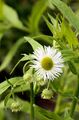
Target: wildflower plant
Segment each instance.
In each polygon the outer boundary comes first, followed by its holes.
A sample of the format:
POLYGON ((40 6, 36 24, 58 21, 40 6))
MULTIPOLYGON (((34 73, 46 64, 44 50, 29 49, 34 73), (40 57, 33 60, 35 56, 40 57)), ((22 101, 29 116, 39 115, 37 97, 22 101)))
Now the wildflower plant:
POLYGON ((35 45, 35 47, 33 46, 35 50, 34 50, 33 54, 30 54, 30 57, 27 63, 28 63, 30 64, 25 64, 23 69, 24 73, 24 76, 23 77, 26 83, 28 82, 30 84, 31 94, 31 116, 33 120, 34 118, 34 108, 33 106, 34 102, 34 98, 35 94, 34 96, 35 93, 34 92, 35 91, 36 92, 38 93, 37 89, 36 91, 37 87, 37 85, 39 89, 39 86, 44 85, 45 85, 45 87, 42 92, 41 95, 42 98, 45 99, 49 99, 53 98, 53 93, 52 88, 51 90, 49 83, 50 85, 50 81, 52 81, 58 78, 63 72, 64 62, 61 52, 56 49, 56 48, 48 46, 44 46, 44 47, 39 44, 36 42, 31 38, 25 37, 26 40, 31 39, 34 43, 34 45, 37 44, 37 48, 35 45), (29 70, 27 71, 26 69, 27 65, 29 70), (38 80, 41 83, 39 84, 38 84, 38 80), (34 86, 36 87, 33 88, 33 87, 34 86), (34 88, 34 90, 33 92, 33 90, 34 88))
MULTIPOLYGON (((12 47, 10 51, 6 57, 5 58, 0 67, 0 71, 4 70, 9 64, 19 47, 24 44, 28 51, 23 51, 22 56, 22 57, 14 67, 12 70, 8 67, 8 71, 10 69, 11 71, 11 76, 17 68, 17 66, 21 64, 23 61, 24 65, 22 69, 22 66, 21 68, 23 75, 15 77, 11 77, 10 79, 6 79, 4 82, 0 83, 0 88, 1 102, 0 107, 5 108, 9 108, 14 112, 22 111, 28 113, 30 117, 30 120, 76 120, 76 110, 78 113, 79 109, 78 101, 79 95, 79 43, 78 39, 79 29, 79 19, 75 14, 67 5, 67 4, 60 0, 39 0, 35 6, 29 19, 26 26, 20 21, 16 12, 2 1, 0 1, 0 5, 2 5, 2 15, 0 15, 0 20, 1 18, 4 24, 5 22, 6 21, 2 18, 6 18, 7 24, 10 23, 7 27, 6 29, 13 27, 17 28, 23 32, 28 34, 28 38, 26 35, 21 37, 12 47), (55 105, 52 106, 52 110, 47 110, 41 107, 37 104, 37 98, 39 94, 41 100, 50 101, 55 105), (42 20, 45 25, 46 23, 47 29, 48 30, 50 30, 51 35, 45 34, 40 30, 39 24, 41 16, 42 16, 42 20), (55 11, 57 7, 58 9, 59 14, 52 15, 48 14, 44 15, 43 14, 47 8, 48 6, 53 12, 55 11), (30 93, 31 94, 25 95, 31 100, 24 100, 19 97, 18 93, 25 93, 26 91, 30 93), (15 20, 13 20, 11 15, 14 15, 13 16, 15 20), (29 50, 28 43, 30 46, 31 50, 29 50), (3 98, 4 93, 5 94, 6 94, 5 98, 3 98), (8 16, 10 15, 11 17, 8 16)), ((4 32, 0 34, 0 38, 2 38, 4 34, 4 32)))

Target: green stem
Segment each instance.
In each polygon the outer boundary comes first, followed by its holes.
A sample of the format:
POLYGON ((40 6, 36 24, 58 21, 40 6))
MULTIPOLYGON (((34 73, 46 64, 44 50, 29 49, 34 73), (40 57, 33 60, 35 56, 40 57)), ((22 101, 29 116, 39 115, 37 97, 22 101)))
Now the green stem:
MULTIPOLYGON (((57 99, 56 106, 54 111, 56 112, 54 113, 58 113, 60 110, 60 108, 63 96, 60 94, 59 94, 57 99)), ((64 87, 63 88, 62 90, 63 92, 67 90, 67 88, 68 84, 64 85, 64 83, 62 80, 63 83, 62 83, 64 87)))
POLYGON ((33 107, 34 103, 34 96, 33 87, 33 83, 30 83, 30 91, 31 89, 30 94, 30 99, 31 109, 30 120, 34 120, 34 105, 33 107))
POLYGON ((74 94, 75 98, 73 100, 70 113, 70 115, 72 118, 77 104, 77 100, 79 93, 79 74, 78 77, 77 88, 75 92, 75 96, 74 94))
POLYGON ((58 98, 56 102, 56 106, 54 112, 57 113, 59 112, 60 106, 62 100, 62 96, 60 95, 58 95, 58 98))

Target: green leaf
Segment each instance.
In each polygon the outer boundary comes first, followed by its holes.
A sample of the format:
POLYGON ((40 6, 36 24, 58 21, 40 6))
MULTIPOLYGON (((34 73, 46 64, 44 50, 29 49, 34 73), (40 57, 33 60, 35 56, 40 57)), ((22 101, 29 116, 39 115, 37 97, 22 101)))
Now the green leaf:
POLYGON ((48 16, 51 22, 49 22, 49 21, 45 16, 44 19, 48 27, 52 33, 53 35, 53 39, 57 41, 59 43, 58 39, 60 39, 61 41, 62 38, 61 25, 59 22, 59 20, 58 15, 55 20, 53 17, 53 15, 52 17, 49 13, 48 16))
POLYGON ((26 54, 20 59, 20 62, 30 60, 31 58, 31 56, 26 54))
POLYGON ((0 71, 4 70, 8 65, 12 59, 18 49, 24 42, 25 41, 24 38, 22 38, 18 40, 12 47, 4 59, 0 67, 0 71))
POLYGON ((63 2, 59 0, 51 0, 51 3, 57 7, 63 15, 70 23, 78 32, 79 30, 79 17, 75 15, 75 14, 71 9, 70 7, 69 7, 63 2))
POLYGON ((73 44, 73 46, 79 45, 78 44, 78 39, 77 39, 75 34, 72 30, 68 23, 64 20, 63 19, 61 27, 61 31, 64 36, 67 40, 71 48, 73 44))
POLYGON ((42 47, 42 45, 38 43, 38 42, 33 39, 29 37, 24 37, 24 39, 28 42, 29 42, 33 49, 34 50, 38 48, 42 47))
POLYGON ((61 50, 61 52, 63 56, 65 62, 72 61, 72 60, 76 60, 79 56, 77 52, 75 51, 72 50, 74 49, 67 48, 63 48, 65 49, 61 50), (75 53, 76 52, 76 55, 75 53))
MULTIPOLYGON (((26 83, 23 78, 24 77, 15 77, 10 79, 9 79, 1 83, 0 84, 0 95, 6 91, 9 87, 12 87, 13 89, 14 94, 15 93, 18 92, 22 92, 30 89, 30 86, 28 82, 26 83)), ((7 99, 10 97, 11 93, 6 96, 5 102, 6 104, 7 99)))
POLYGON ((53 37, 48 35, 44 35, 44 34, 37 34, 37 35, 32 37, 32 38, 37 40, 39 39, 41 41, 41 39, 49 44, 52 45, 53 42, 53 37), (40 39, 39 38, 40 38, 40 39))
POLYGON ((49 14, 48 15, 48 16, 53 26, 53 34, 54 34, 58 33, 56 34, 60 33, 60 24, 58 24, 58 21, 59 19, 57 14, 56 19, 54 17, 49 14))
POLYGON ((50 19, 51 23, 48 21, 46 17, 44 17, 44 19, 48 27, 52 33, 55 38, 59 37, 57 38, 62 39, 67 40, 67 42, 68 42, 70 47, 72 47, 72 45, 75 46, 79 45, 78 44, 78 39, 77 39, 75 34, 72 30, 68 23, 63 19, 61 25, 58 23, 58 20, 55 20, 49 13, 48 15, 50 19), (64 39, 64 38, 65 38, 66 39, 64 39))
POLYGON ((0 120, 4 120, 5 119, 4 115, 5 117, 4 113, 4 110, 1 110, 0 108, 0 120))
POLYGON ((64 116, 63 120, 73 120, 73 118, 71 118, 69 112, 68 114, 68 110, 65 110, 64 116))
POLYGON ((79 108, 78 111, 77 110, 74 114, 74 120, 79 120, 79 108))
POLYGON ((51 22, 56 29, 57 23, 58 21, 52 16, 49 14, 48 15, 48 16, 51 22))
POLYGON ((68 63, 70 69, 73 74, 77 74, 77 72, 74 62, 70 61, 68 63))
POLYGON ((48 21, 46 17, 43 17, 48 27, 52 33, 53 35, 54 31, 54 28, 52 24, 48 21))
POLYGON ((29 19, 28 25, 29 29, 29 30, 31 33, 35 32, 33 33, 40 31, 38 30, 39 28, 38 27, 40 19, 42 15, 46 9, 48 5, 48 1, 50 0, 38 0, 34 7, 33 8, 32 13, 29 19))
POLYGON ((52 90, 52 91, 57 92, 58 92, 58 91, 60 87, 60 82, 58 80, 54 81, 52 82, 51 80, 50 85, 50 86, 52 90))
POLYGON ((22 85, 18 86, 15 88, 14 89, 14 93, 17 93, 25 91, 30 90, 30 86, 28 82, 26 84, 25 81, 22 85))
POLYGON ((5 96, 4 103, 5 107, 7 103, 9 98, 10 98, 11 94, 10 92, 6 97, 5 96))
POLYGON ((0 20, 3 20, 3 2, 4 1, 0 0, 0 20))
MULTIPOLYGON (((50 120, 50 119, 43 115, 43 114, 40 113, 41 112, 35 111, 35 116, 38 120, 50 120)), ((51 120, 53 120, 51 119, 51 120)))
POLYGON ((8 81, 4 81, 4 82, 0 83, 0 95, 4 92, 11 86, 11 84, 13 85, 19 85, 22 84, 24 82, 22 77, 15 77, 8 80, 8 81), (10 85, 9 82, 11 83, 10 85), (8 81, 10 81, 8 82, 8 81))
POLYGON ((75 120, 73 119, 69 116, 63 119, 66 120, 75 120))
POLYGON ((0 22, 0 35, 1 33, 4 34, 4 32, 8 29, 12 27, 11 24, 10 24, 6 21, 2 22, 0 22))
POLYGON ((35 109, 39 111, 37 112, 39 112, 47 118, 49 119, 47 120, 61 120, 62 118, 60 116, 53 112, 51 112, 42 108, 38 106, 34 107, 37 108, 35 109))
POLYGON ((22 23, 19 19, 17 12, 11 7, 5 4, 3 4, 3 14, 4 16, 14 27, 25 30, 25 28, 22 23))

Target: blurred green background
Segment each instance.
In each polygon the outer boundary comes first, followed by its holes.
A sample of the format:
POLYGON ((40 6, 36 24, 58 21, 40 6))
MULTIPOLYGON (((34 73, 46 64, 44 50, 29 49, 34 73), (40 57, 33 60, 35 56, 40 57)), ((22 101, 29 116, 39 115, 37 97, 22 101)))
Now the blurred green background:
MULTIPOLYGON (((2 15, 1 10, 1 5, 0 8, 0 64, 2 64, 4 60, 5 56, 7 56, 9 52, 17 41, 24 36, 30 36, 39 35, 39 33, 42 33, 47 35, 51 35, 51 33, 47 27, 45 21, 44 21, 42 16, 48 14, 46 13, 51 13, 54 17, 55 15, 55 14, 59 12, 58 10, 53 8, 53 5, 51 10, 48 5, 45 5, 43 0, 43 3, 40 4, 41 5, 36 7, 41 7, 38 10, 36 8, 34 9, 38 11, 37 12, 33 17, 34 8, 38 1, 41 1, 39 0, 4 0, 4 3, 14 9, 17 13, 18 17, 21 22, 22 23, 19 23, 21 27, 17 27, 20 26, 14 23, 13 24, 14 19, 14 17, 12 18, 13 20, 10 20, 9 22, 9 17, 13 17, 5 13, 6 14, 5 17, 2 15), (34 21, 35 21, 37 22, 34 27, 33 23, 35 23, 34 21), (42 9, 40 14, 39 15, 39 10, 42 9), (36 16, 37 14, 37 16, 41 16, 36 18, 36 16), (43 4, 46 6, 44 8, 43 4), (54 12, 51 11, 53 10, 54 12), (39 22, 39 26, 38 24, 39 22), (12 21, 12 24, 11 22, 12 21)), ((3 65, 3 68, 1 69, 0 76, 0 82, 4 81, 7 77, 7 79, 16 76, 22 76, 23 74, 22 68, 25 62, 24 62, 17 66, 17 67, 11 75, 10 74, 11 71, 15 65, 19 60, 22 56, 22 54, 26 53, 27 54, 32 53, 32 48, 29 43, 21 44, 21 46, 19 45, 18 44, 20 44, 20 43, 17 44, 19 47, 15 49, 15 53, 11 53, 13 54, 8 61, 10 61, 8 65, 8 62, 7 65, 3 65), (29 47, 26 47, 27 46, 29 47)), ((29 115, 23 112, 18 112, 16 113, 10 111, 12 110, 5 110, 7 109, 2 110, 1 108, 0 113, 0 120, 27 120, 29 119, 29 115)), ((38 96, 36 98, 36 104, 38 104, 38 105, 51 110, 51 105, 54 107, 55 104, 51 102, 47 101, 42 101, 38 94, 38 96)), ((76 11, 79 16, 79 0, 61 0, 63 1, 69 5, 74 10, 72 11, 76 11)), ((24 100, 28 100, 29 102, 29 97, 28 92, 26 93, 18 93, 17 95, 24 100)), ((43 41, 38 39, 38 40, 41 44, 45 44, 47 45, 50 43, 43 41)), ((0 100, 3 100, 5 96, 5 94, 2 94, 4 95, 0 97, 0 100)), ((77 116, 76 120, 79 118, 77 116)), ((2 4, 0 1, 0 5, 2 4)), ((6 7, 5 10, 6 12, 6 7)))

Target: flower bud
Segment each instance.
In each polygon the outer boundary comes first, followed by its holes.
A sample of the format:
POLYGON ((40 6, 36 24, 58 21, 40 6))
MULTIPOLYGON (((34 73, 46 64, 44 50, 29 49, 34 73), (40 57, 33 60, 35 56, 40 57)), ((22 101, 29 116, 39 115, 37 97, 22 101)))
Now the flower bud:
POLYGON ((41 78, 37 78, 37 80, 36 80, 38 87, 40 85, 41 86, 45 85, 47 82, 47 81, 41 78))
POLYGON ((53 94, 52 90, 50 90, 46 88, 42 91, 41 97, 44 99, 51 99, 53 95, 53 94))
POLYGON ((29 83, 33 82, 33 74, 32 76, 33 69, 30 68, 28 71, 27 70, 23 76, 23 78, 25 82, 29 82, 29 83))
POLYGON ((12 112, 16 112, 20 111, 22 107, 21 108, 21 104, 17 101, 15 101, 11 104, 11 108, 12 112))
POLYGON ((32 76, 30 73, 26 72, 23 76, 24 81, 32 83, 31 82, 33 81, 32 76))

